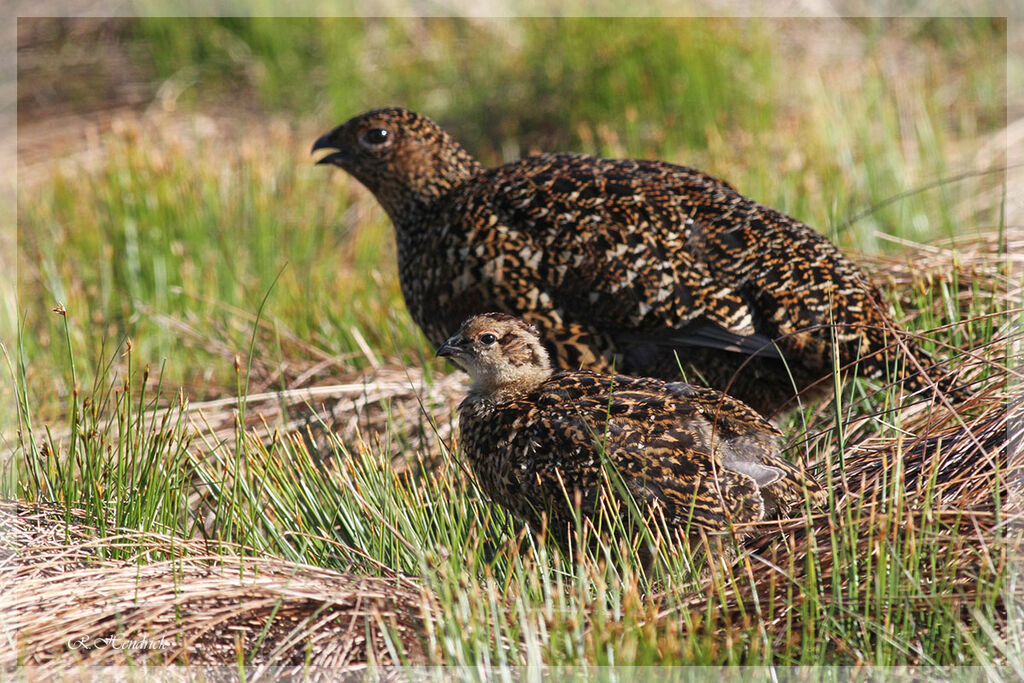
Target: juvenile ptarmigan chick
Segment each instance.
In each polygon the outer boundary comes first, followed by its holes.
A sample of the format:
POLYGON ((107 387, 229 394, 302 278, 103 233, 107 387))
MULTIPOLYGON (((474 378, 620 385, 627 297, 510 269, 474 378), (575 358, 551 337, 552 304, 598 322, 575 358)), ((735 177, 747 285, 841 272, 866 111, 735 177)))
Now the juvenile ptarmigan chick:
POLYGON ((895 346, 895 326, 881 297, 866 275, 823 236, 799 221, 745 198, 724 182, 696 170, 659 161, 615 160, 576 154, 540 154, 494 168, 485 168, 430 119, 398 107, 365 112, 319 138, 312 149, 336 149, 318 162, 343 167, 371 191, 389 215, 396 229, 400 283, 410 314, 435 346, 468 315, 494 310, 518 315, 540 328, 557 367, 680 379, 680 361, 687 379, 727 392, 768 416, 796 406, 796 390, 805 401, 832 390, 834 336, 840 366, 858 363, 861 377, 904 379, 911 390, 936 383, 949 390, 947 373, 910 339, 904 339, 909 354, 895 346))
POLYGON ((780 457, 780 433, 752 409, 716 391, 683 383, 579 371, 552 372, 547 352, 534 328, 520 319, 498 312, 471 317, 436 353, 455 362, 472 377, 472 387, 459 408, 460 447, 484 493, 539 531, 546 515, 548 530, 563 547, 570 536, 578 496, 582 518, 593 520, 601 495, 618 495, 621 489, 602 487, 609 464, 638 505, 656 521, 662 518, 669 532, 720 531, 733 524, 780 517, 809 501, 819 506, 825 494, 812 477, 780 457))

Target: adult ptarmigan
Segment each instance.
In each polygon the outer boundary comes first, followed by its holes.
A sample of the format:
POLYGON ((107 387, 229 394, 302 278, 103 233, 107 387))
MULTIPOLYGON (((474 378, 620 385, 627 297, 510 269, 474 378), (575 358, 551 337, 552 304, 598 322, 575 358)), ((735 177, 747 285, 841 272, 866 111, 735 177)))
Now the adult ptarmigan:
POLYGON ((902 338, 878 291, 861 270, 824 237, 801 222, 744 197, 726 183, 696 170, 659 161, 602 158, 577 154, 540 154, 494 168, 484 168, 432 120, 403 108, 385 108, 359 115, 318 139, 313 148, 335 150, 318 161, 346 169, 375 195, 395 225, 402 292, 412 317, 435 345, 469 315, 494 310, 518 315, 539 328, 557 366, 675 379, 682 378, 727 392, 769 417, 796 405, 795 395, 810 399, 830 391, 834 363, 868 377, 902 379, 911 390, 931 386, 953 391, 954 381, 910 338, 902 338))

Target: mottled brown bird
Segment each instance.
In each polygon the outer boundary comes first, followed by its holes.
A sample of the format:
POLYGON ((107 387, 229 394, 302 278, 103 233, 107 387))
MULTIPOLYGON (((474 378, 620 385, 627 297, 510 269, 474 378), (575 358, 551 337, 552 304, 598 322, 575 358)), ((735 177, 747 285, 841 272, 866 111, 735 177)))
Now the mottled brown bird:
POLYGON ((952 391, 954 383, 912 339, 904 340, 909 354, 895 347, 895 326, 878 291, 863 272, 824 237, 797 220, 743 197, 725 182, 693 169, 658 161, 601 158, 576 154, 540 154, 494 168, 484 168, 432 120, 402 108, 386 108, 359 115, 318 139, 312 148, 335 150, 317 162, 341 167, 367 186, 389 215, 396 230, 401 288, 412 317, 435 346, 467 316, 493 309, 519 315, 542 330, 556 365, 678 380, 682 368, 686 378, 727 392, 769 416, 796 405, 794 394, 811 399, 831 390, 834 346, 840 367, 858 363, 861 377, 904 379, 912 390, 935 384, 952 391))
POLYGON ((824 492, 812 477, 781 458, 780 432, 755 411, 722 393, 684 383, 580 371, 552 371, 548 353, 535 328, 522 320, 500 312, 474 316, 437 350, 439 356, 450 358, 472 377, 471 389, 459 408, 460 448, 484 493, 539 531, 544 525, 563 546, 572 535, 576 499, 582 518, 592 520, 601 506, 601 496, 620 496, 622 489, 602 485, 609 465, 641 509, 672 532, 722 531, 735 524, 779 517, 808 501, 819 506, 824 500, 824 492))

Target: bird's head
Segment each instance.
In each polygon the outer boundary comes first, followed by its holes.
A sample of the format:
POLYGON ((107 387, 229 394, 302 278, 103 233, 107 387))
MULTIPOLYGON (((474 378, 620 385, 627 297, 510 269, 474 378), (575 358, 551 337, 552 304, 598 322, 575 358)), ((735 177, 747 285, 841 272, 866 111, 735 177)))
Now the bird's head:
POLYGON ((418 204, 423 205, 445 194, 457 185, 476 174, 482 167, 452 138, 429 118, 399 107, 390 107, 367 112, 353 118, 320 137, 313 145, 312 152, 323 149, 334 150, 316 163, 340 166, 368 188, 394 220, 418 204))
POLYGON ((437 356, 449 358, 470 375, 473 381, 472 391, 483 394, 526 392, 540 384, 552 374, 549 356, 541 341, 537 329, 520 319, 504 313, 486 313, 471 317, 463 323, 458 332, 442 344, 437 351, 437 356))

